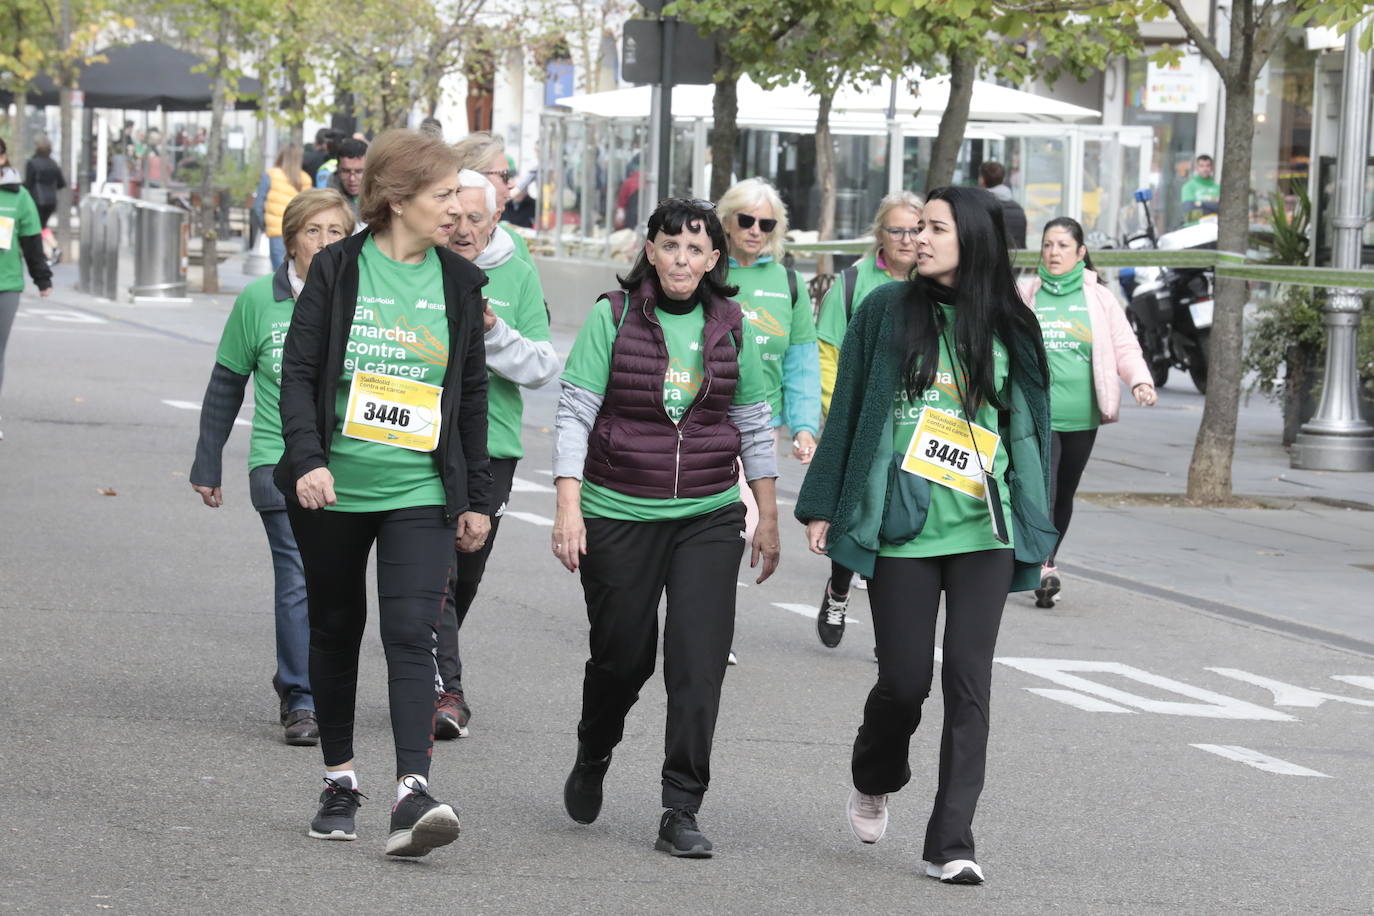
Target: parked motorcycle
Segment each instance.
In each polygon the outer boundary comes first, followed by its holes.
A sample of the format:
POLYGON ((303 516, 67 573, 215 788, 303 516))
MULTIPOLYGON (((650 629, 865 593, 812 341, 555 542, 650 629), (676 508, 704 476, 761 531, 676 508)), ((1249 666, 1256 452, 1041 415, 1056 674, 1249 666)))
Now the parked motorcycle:
MULTIPOLYGON (((1171 367, 1187 371, 1200 392, 1206 392, 1210 335, 1213 314, 1214 272, 1212 268, 1141 267, 1120 272, 1119 280, 1128 303, 1127 316, 1139 342, 1156 387, 1164 387, 1171 367)), ((1156 236, 1150 211, 1151 189, 1140 189, 1133 195, 1144 211, 1145 230, 1124 240, 1128 249, 1143 250, 1216 249, 1217 222, 1208 220, 1156 236)))

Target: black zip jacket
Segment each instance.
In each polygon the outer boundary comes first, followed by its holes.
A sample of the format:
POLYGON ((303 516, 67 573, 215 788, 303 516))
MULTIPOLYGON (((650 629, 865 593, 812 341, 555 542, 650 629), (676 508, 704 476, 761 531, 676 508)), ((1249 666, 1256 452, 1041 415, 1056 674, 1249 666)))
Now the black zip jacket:
MULTIPOLYGON (((358 296, 358 258, 369 233, 368 229, 323 248, 314 258, 304 287, 295 304, 283 354, 280 406, 285 452, 274 472, 274 481, 289 502, 296 503, 296 481, 312 470, 327 466, 336 422, 335 401, 358 296)), ((442 246, 437 249, 441 265, 450 338, 449 359, 443 382, 441 434, 434 456, 446 496, 446 516, 450 521, 466 510, 491 515, 492 479, 487 448, 488 422, 482 286, 488 281, 483 270, 442 246)))

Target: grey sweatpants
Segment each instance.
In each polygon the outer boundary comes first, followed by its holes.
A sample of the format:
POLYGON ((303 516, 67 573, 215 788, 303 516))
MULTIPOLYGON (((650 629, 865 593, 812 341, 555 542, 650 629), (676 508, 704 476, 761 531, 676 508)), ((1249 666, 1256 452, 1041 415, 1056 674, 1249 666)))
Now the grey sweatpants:
POLYGON ((3 387, 4 365, 4 358, 11 328, 19 305, 20 291, 0 291, 0 387, 3 387))

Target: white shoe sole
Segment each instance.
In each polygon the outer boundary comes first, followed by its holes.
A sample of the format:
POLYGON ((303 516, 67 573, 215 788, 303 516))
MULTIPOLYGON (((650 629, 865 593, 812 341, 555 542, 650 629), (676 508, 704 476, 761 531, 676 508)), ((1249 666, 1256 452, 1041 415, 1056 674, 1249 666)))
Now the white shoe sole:
POLYGON ((851 802, 854 794, 857 794, 857 790, 852 790, 850 798, 846 803, 845 810, 846 821, 851 833, 856 840, 867 845, 877 844, 884 836, 890 820, 888 807, 884 806, 882 825, 876 836, 870 839, 861 835, 855 824, 854 818, 851 813, 851 802))
POLYGON ((328 834, 317 831, 313 828, 308 831, 309 837, 324 840, 352 841, 357 839, 357 833, 346 833, 342 830, 335 830, 328 834))
POLYGON ((386 847, 386 855, 405 857, 422 857, 434 849, 452 843, 460 835, 460 825, 457 813, 448 804, 442 804, 427 812, 409 829, 396 831, 389 836, 386 847))
POLYGON ((962 885, 975 885, 982 884, 985 879, 980 866, 971 860, 954 860, 943 865, 928 863, 926 871, 927 876, 938 880, 942 883, 962 885))

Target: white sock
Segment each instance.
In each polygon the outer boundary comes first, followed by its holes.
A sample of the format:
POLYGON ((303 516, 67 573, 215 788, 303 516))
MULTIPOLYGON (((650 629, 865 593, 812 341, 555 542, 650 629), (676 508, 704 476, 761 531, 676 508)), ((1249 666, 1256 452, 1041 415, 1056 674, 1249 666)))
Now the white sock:
POLYGON ((359 788, 355 770, 349 769, 348 770, 326 771, 326 778, 331 779, 339 783, 340 785, 355 789, 359 788))
POLYGON ((426 778, 415 774, 411 774, 403 778, 397 785, 397 802, 400 802, 406 795, 411 793, 412 791, 408 784, 412 780, 419 784, 420 788, 427 790, 428 782, 426 778))

